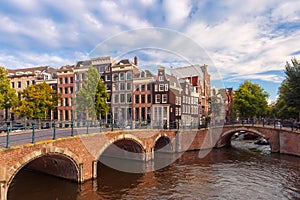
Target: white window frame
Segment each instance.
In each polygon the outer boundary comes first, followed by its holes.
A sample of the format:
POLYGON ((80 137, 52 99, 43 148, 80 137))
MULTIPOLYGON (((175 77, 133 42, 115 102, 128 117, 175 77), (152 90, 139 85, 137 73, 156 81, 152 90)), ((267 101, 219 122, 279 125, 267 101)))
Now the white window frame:
POLYGON ((167 103, 167 94, 162 94, 162 103, 167 103))
POLYGON ((155 97, 155 103, 161 103, 161 95, 160 94, 156 94, 155 97))
POLYGON ((164 91, 164 84, 159 84, 159 91, 164 91))

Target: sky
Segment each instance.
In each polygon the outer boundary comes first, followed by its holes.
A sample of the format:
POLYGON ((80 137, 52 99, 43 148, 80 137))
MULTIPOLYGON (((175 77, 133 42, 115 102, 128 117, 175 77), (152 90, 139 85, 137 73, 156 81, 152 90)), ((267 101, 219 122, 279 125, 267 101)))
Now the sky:
POLYGON ((293 58, 300 59, 300 13, 299 0, 269 0, 265 1, 249 0, 202 0, 198 1, 186 0, 175 1, 171 0, 142 0, 138 1, 130 0, 113 1, 109 0, 66 0, 62 1, 54 0, 0 0, 0 65, 10 69, 44 66, 51 66, 55 68, 65 65, 72 65, 81 60, 87 59, 92 56, 108 56, 133 58, 134 54, 138 54, 139 62, 142 66, 159 65, 178 67, 183 64, 179 59, 189 62, 196 52, 206 56, 210 61, 201 56, 198 64, 208 64, 209 70, 217 69, 219 76, 212 72, 212 80, 222 80, 224 87, 232 87, 236 90, 244 80, 249 80, 254 83, 258 83, 270 95, 269 100, 276 99, 278 88, 285 77, 284 70, 286 62, 293 58), (96 51, 98 47, 102 49, 113 43, 108 51, 96 51), (125 45, 129 46, 121 57, 119 51, 125 45), (122 43, 115 43, 121 39, 122 43), (162 42, 160 46, 154 46, 162 42))

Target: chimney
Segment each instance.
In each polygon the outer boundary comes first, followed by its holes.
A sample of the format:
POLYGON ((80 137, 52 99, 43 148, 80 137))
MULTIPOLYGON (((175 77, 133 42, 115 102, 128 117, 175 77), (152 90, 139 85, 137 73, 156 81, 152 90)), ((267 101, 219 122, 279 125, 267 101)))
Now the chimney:
POLYGON ((138 66, 138 59, 136 55, 134 58, 134 65, 138 66))

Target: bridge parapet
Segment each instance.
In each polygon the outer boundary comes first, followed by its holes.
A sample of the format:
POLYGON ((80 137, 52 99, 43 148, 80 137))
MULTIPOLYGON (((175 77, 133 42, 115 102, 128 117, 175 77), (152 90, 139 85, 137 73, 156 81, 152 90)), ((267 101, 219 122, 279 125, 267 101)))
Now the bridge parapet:
MULTIPOLYGON (((0 200, 6 199, 7 191, 9 184, 18 171, 27 164, 36 159, 47 155, 48 157, 39 161, 40 162, 47 162, 47 159, 54 163, 66 163, 71 166, 74 165, 78 172, 77 177, 79 183, 97 177, 97 162, 101 154, 112 144, 121 140, 133 140, 143 151, 144 155, 143 160, 149 160, 153 159, 155 146, 161 137, 169 138, 161 141, 169 141, 172 147, 170 152, 181 152, 191 150, 210 149, 214 147, 221 147, 229 143, 232 136, 235 132, 244 130, 258 135, 264 137, 270 141, 272 152, 277 152, 291 154, 300 156, 300 133, 272 127, 266 127, 251 125, 229 125, 222 127, 210 127, 209 129, 191 130, 154 130, 150 129, 140 130, 119 130, 111 132, 101 133, 91 133, 80 136, 76 136, 55 140, 51 140, 40 142, 33 144, 28 144, 0 150, 1 159, 0 160, 0 200), (91 150, 88 146, 93 147, 91 150)), ((34 166, 40 166, 38 163, 34 166)))

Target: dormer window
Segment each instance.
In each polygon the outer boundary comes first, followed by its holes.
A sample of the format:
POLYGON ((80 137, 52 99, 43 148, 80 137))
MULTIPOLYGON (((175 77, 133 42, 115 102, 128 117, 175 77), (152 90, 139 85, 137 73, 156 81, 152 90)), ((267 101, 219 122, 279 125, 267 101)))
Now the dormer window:
POLYGON ((142 70, 141 75, 142 78, 145 77, 145 72, 143 71, 142 70))

